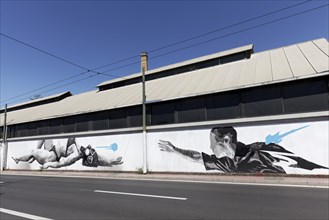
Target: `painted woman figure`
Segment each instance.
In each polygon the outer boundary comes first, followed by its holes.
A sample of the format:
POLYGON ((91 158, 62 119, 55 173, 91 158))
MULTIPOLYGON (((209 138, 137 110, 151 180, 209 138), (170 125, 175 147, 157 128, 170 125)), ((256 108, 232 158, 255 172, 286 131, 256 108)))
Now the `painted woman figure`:
MULTIPOLYGON (((199 162, 204 164, 206 170, 217 170, 225 172, 260 173, 285 173, 285 170, 281 166, 273 164, 282 161, 289 162, 286 160, 272 156, 269 152, 276 152, 289 154, 293 154, 293 153, 276 144, 271 143, 266 145, 264 142, 258 142, 247 145, 237 141, 237 131, 232 127, 216 127, 211 130, 210 135, 210 147, 213 153, 212 155, 191 150, 187 150, 176 147, 171 142, 160 140, 159 145, 161 151, 173 152, 187 159, 195 162, 199 162)), ((287 156, 282 154, 281 156, 295 160, 298 163, 289 165, 292 167, 296 167, 304 169, 312 170, 316 168, 327 168, 308 161, 302 158, 291 155, 287 156)))

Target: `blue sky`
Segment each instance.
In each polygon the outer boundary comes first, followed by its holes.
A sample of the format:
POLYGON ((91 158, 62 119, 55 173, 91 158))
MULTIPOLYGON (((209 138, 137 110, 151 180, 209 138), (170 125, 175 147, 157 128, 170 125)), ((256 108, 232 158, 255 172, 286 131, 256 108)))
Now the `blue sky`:
MULTIPOLYGON (((143 51, 149 51, 221 28, 280 9, 303 2, 304 1, 237 1, 233 0, 229 1, 123 1, 28 1, 9 1, 1 0, 1 33, 29 44, 88 69, 96 68, 122 59, 139 55, 143 51)), ((328 15, 328 7, 319 9, 226 37, 222 36, 305 11, 329 3, 329 0, 314 0, 290 9, 227 29, 171 47, 166 48, 149 54, 149 68, 151 69, 213 53, 253 43, 256 52, 262 51, 323 37, 328 39, 329 32, 328 15), (151 58, 165 53, 215 38, 219 39, 153 59, 151 58)), ((20 102, 27 101, 36 94, 41 94, 43 97, 65 91, 70 91, 74 94, 92 90, 100 83, 113 78, 109 76, 100 75, 56 89, 55 88, 95 74, 93 73, 81 74, 77 77, 43 89, 29 93, 28 92, 69 77, 82 73, 84 69, 67 63, 1 36, 1 63, 0 92, 1 108, 6 102, 10 105, 20 102), (22 95, 15 99, 11 98, 22 95)), ((117 68, 107 73, 118 77, 140 72, 140 64, 127 65, 139 61, 139 57, 97 70, 101 72, 117 68), (129 65, 123 68, 118 67, 129 65)))

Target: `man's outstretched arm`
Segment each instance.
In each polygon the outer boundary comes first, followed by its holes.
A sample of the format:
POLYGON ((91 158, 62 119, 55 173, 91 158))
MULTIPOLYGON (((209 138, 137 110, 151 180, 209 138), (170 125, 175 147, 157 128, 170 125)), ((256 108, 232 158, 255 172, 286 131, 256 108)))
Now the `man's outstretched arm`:
POLYGON ((173 152, 183 157, 184 158, 194 162, 198 162, 203 163, 202 156, 203 155, 199 152, 191 150, 182 149, 174 146, 171 142, 167 141, 159 140, 159 142, 158 144, 161 151, 172 152, 173 152))

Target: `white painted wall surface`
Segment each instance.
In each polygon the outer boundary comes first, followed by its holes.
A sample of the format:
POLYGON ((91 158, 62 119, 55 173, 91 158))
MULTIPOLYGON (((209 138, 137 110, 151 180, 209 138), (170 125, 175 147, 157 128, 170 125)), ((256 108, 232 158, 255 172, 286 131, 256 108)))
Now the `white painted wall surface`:
MULTIPOLYGON (((265 142, 266 136, 278 133, 282 135, 290 131, 291 133, 283 137, 281 142, 277 144, 292 152, 294 156, 298 156, 308 161, 325 167, 329 167, 329 121, 320 121, 318 122, 292 123, 288 124, 253 126, 237 126, 233 128, 237 131, 237 140, 245 144, 251 144, 255 142, 265 142), (293 130, 302 128, 302 129, 292 132, 293 130)), ((148 148, 148 170, 155 172, 201 172, 210 173, 223 171, 206 171, 205 167, 202 163, 198 163, 171 152, 160 151, 159 140, 169 141, 177 147, 206 153, 210 155, 213 154, 210 148, 210 128, 204 129, 191 129, 187 130, 148 132, 147 136, 148 148)), ((107 155, 110 158, 123 157, 123 164, 110 167, 88 167, 82 166, 82 162, 78 160, 75 164, 59 169, 76 170, 98 170, 121 171, 135 171, 143 166, 142 137, 142 133, 137 134, 132 134, 114 135, 90 137, 76 137, 78 145, 86 146, 89 144, 96 149, 99 154, 107 155), (99 149, 98 146, 108 146, 114 143, 118 144, 118 149, 115 151, 107 149, 99 149)), ((9 142, 8 157, 8 169, 29 169, 36 170, 40 169, 40 165, 36 161, 30 164, 26 162, 15 163, 10 157, 18 157, 29 153, 36 148, 37 141, 23 141, 19 142, 9 142)), ((295 162, 291 159, 284 158, 288 161, 282 161, 276 164, 282 167, 287 174, 320 174, 329 175, 329 170, 321 168, 310 170, 292 167, 288 167, 295 162)), ((54 139, 54 144, 66 144, 66 139, 54 139)), ((277 157, 283 158, 280 153, 274 152, 269 152, 277 157)))

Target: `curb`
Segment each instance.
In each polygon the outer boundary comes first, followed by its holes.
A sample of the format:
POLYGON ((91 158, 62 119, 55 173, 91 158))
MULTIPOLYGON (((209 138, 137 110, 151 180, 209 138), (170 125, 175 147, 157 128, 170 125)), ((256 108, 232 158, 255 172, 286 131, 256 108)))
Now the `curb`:
POLYGON ((144 180, 149 181, 167 181, 208 183, 237 184, 271 185, 280 185, 302 187, 302 186, 309 187, 320 187, 329 188, 329 178, 326 176, 294 176, 252 175, 231 175, 201 174, 181 173, 160 173, 142 174, 123 172, 85 172, 77 171, 79 172, 69 171, 14 171, 1 171, 0 174, 5 175, 35 176, 73 178, 87 178, 110 179, 144 180))

